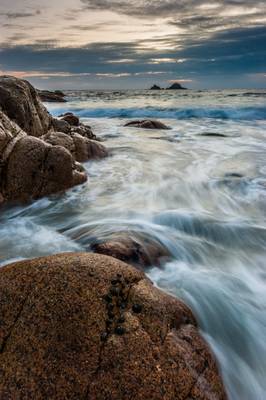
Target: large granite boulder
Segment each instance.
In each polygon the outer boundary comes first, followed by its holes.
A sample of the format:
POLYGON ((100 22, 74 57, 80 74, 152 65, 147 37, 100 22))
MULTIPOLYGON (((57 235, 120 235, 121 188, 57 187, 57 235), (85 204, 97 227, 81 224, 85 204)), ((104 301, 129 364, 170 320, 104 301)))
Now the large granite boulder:
POLYGON ((96 159, 100 159, 106 157, 108 153, 105 147, 98 143, 94 141, 88 139, 76 133, 67 134, 59 132, 51 132, 46 135, 42 138, 46 141, 45 142, 50 144, 54 146, 62 146, 68 150, 72 155, 76 161, 81 162, 85 162, 89 160, 96 159))
POLYGON ((214 359, 205 342, 200 335, 193 314, 182 302, 156 289, 142 272, 110 257, 91 254, 63 254, 54 256, 16 263, 0 269, 0 399, 69 400, 83 399, 92 400, 177 400, 193 399, 202 400, 225 400, 226 396, 214 359))
POLYGON ((28 134, 32 136, 39 137, 47 133, 50 129, 52 125, 52 118, 40 100, 37 92, 30 83, 24 80, 9 76, 0 76, 0 108, 12 121, 16 122, 18 126, 28 134))
POLYGON ((135 121, 131 121, 125 124, 125 127, 132 127, 146 129, 154 129, 165 130, 169 130, 170 128, 161 122, 156 120, 133 120, 135 121))
POLYGON ((61 191, 86 181, 86 174, 74 160, 70 152, 60 146, 53 146, 40 139, 26 134, 20 127, 10 120, 4 113, 0 111, 0 203, 8 201, 26 201, 61 191))

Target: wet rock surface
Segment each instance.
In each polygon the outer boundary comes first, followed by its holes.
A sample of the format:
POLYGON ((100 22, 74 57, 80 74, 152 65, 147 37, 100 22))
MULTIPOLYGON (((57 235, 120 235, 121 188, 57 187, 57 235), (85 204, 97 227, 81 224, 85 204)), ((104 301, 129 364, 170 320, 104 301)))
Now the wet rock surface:
POLYGON ((23 130, 29 135, 39 137, 47 133, 51 129, 52 123, 52 118, 40 100, 37 92, 30 83, 24 80, 8 76, 0 76, 0 109, 23 130))
POLYGON ((140 400, 213 399, 221 400, 226 398, 214 359, 206 344, 199 334, 195 320, 190 310, 180 301, 153 287, 150 281, 146 279, 143 273, 113 258, 94 254, 64 254, 11 264, 0 269, 0 399, 56 399, 127 400, 136 398, 140 400))
POLYGON ((147 236, 140 237, 134 237, 125 232, 118 234, 98 243, 93 243, 90 248, 96 253, 108 255, 120 260, 126 262, 139 268, 145 268, 154 265, 159 266, 169 259, 170 259, 170 254, 164 246, 155 239, 147 236))
POLYGON ((147 129, 156 129, 169 130, 170 128, 164 124, 159 121, 155 120, 138 120, 134 121, 131 121, 126 124, 125 127, 133 127, 147 129))

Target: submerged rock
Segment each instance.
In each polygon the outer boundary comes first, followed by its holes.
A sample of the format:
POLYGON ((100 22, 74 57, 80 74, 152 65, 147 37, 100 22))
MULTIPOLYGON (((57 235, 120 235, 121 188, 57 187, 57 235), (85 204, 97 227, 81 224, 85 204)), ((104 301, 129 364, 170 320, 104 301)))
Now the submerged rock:
POLYGON ((125 127, 133 127, 147 129, 156 129, 169 130, 170 128, 164 124, 159 121, 153 120, 138 120, 134 121, 131 121, 126 124, 125 127))
POLYGON ((71 154, 65 149, 59 146, 52 146, 40 139, 32 136, 28 136, 18 125, 8 119, 6 115, 0 111, 0 190, 1 196, 4 201, 17 201, 22 202, 38 198, 70 188, 75 185, 85 182, 87 178, 85 172, 81 172, 77 167, 71 154))
POLYGON ((29 135, 39 137, 47 133, 51 128, 53 119, 39 99, 37 92, 30 83, 24 80, 9 76, 0 76, 0 109, 23 130, 29 135))
POLYGON ((65 95, 63 92, 58 90, 54 91, 42 90, 38 90, 38 94, 40 98, 43 102, 66 102, 65 95))
POLYGON ((0 359, 0 399, 20 399, 56 400, 60 399, 129 400, 134 398, 144 400, 208 399, 225 400, 226 396, 213 356, 199 333, 195 320, 190 310, 180 301, 160 291, 139 271, 110 257, 88 254, 62 254, 49 257, 15 263, 0 269, 0 359))
POLYGON ((156 239, 145 236, 133 237, 127 233, 113 234, 112 237, 98 243, 92 244, 91 248, 94 252, 111 256, 115 258, 133 265, 137 267, 145 268, 154 265, 158 266, 164 261, 169 260, 170 255, 166 248, 160 243, 156 239))
POLYGON ((216 132, 203 132, 205 133, 201 133, 200 136, 211 137, 215 137, 225 138, 229 137, 225 134, 216 132))

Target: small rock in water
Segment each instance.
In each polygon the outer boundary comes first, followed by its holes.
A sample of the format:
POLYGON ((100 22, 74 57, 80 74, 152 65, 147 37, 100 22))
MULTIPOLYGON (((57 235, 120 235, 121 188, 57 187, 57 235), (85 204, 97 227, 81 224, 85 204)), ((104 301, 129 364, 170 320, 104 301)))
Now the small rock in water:
POLYGON ((169 130, 170 128, 161 122, 160 121, 152 120, 136 120, 138 121, 133 121, 129 122, 124 126, 127 127, 133 127, 147 129, 158 129, 169 130))

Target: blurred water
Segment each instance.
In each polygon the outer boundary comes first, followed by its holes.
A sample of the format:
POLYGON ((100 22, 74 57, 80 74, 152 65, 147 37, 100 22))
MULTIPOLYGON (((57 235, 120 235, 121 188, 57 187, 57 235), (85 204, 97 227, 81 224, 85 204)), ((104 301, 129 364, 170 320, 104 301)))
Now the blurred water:
POLYGON ((127 232, 134 237, 152 236, 168 249, 173 258, 160 269, 153 267, 148 272, 150 278, 160 287, 176 296, 183 298, 192 308, 199 321, 202 332, 216 354, 230 399, 235 400, 266 400, 266 269, 265 265, 266 247, 266 168, 265 161, 266 141, 266 91, 238 91, 207 92, 69 92, 69 104, 48 106, 54 115, 69 110, 76 111, 104 140, 111 153, 110 158, 85 164, 89 177, 87 184, 69 191, 63 195, 46 198, 24 207, 6 208, 0 216, 0 263, 4 264, 13 259, 27 258, 64 251, 90 251, 90 245, 97 240, 110 237, 114 232, 127 232), (169 131, 153 131, 122 127, 132 117, 158 117, 173 128, 169 131))

